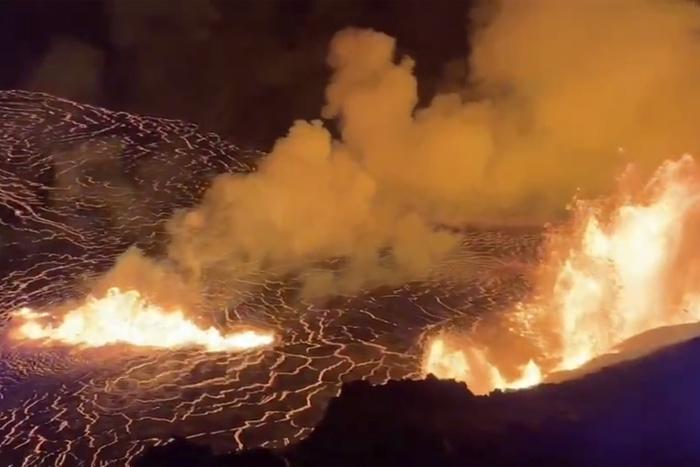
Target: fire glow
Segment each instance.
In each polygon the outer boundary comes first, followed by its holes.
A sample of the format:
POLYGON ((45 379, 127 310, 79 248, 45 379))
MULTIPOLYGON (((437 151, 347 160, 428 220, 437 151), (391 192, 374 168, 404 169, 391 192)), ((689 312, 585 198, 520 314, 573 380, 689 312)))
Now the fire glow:
POLYGON ((124 343, 134 346, 166 348, 176 348, 188 346, 196 346, 212 352, 239 351, 270 345, 274 342, 274 335, 270 332, 247 330, 224 335, 214 327, 203 329, 185 317, 184 313, 181 309, 166 310, 150 302, 136 290, 121 291, 117 288, 111 288, 102 298, 88 297, 82 305, 68 311, 55 326, 47 323, 51 314, 33 310, 29 308, 23 308, 13 313, 15 319, 21 320, 21 324, 11 333, 12 337, 19 340, 41 340, 47 342, 55 342, 85 347, 99 347, 112 344, 124 343))
POLYGON ((700 264, 695 259, 695 241, 700 227, 700 169, 692 157, 686 155, 676 161, 667 161, 659 167, 648 183, 636 189, 628 187, 621 190, 617 197, 601 201, 576 201, 573 220, 568 229, 552 233, 548 243, 544 262, 535 285, 534 299, 519 304, 503 319, 502 332, 512 333, 513 341, 492 345, 480 344, 477 336, 467 338, 445 335, 434 338, 429 344, 423 370, 439 377, 463 380, 474 393, 488 393, 496 389, 515 389, 539 384, 551 373, 576 369, 597 357, 615 351, 616 346, 637 335, 661 327, 700 321, 700 264), (502 350, 495 345, 509 347, 507 354, 519 354, 519 362, 505 361, 502 350))

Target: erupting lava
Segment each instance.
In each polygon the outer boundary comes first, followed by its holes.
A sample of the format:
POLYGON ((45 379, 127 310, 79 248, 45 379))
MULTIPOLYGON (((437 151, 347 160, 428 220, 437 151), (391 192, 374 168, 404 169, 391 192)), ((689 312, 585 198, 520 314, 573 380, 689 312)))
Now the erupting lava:
POLYGON ((84 304, 67 312, 58 325, 54 326, 43 322, 50 319, 50 314, 38 312, 28 308, 23 308, 13 313, 14 318, 25 321, 11 334, 16 339, 46 340, 89 347, 97 347, 111 344, 122 343, 138 346, 169 348, 188 346, 200 346, 209 351, 237 351, 269 345, 275 340, 272 333, 247 330, 225 335, 213 327, 202 329, 185 317, 182 310, 167 311, 151 303, 136 290, 122 291, 117 288, 111 288, 103 298, 88 297, 84 304))
POLYGON ((668 161, 662 164, 648 183, 639 189, 624 189, 614 198, 596 202, 576 201, 573 220, 569 229, 553 232, 547 245, 547 255, 535 287, 536 293, 533 300, 520 304, 502 320, 497 331, 501 336, 499 343, 490 345, 478 342, 479 335, 462 338, 446 335, 435 338, 429 345, 424 364, 424 372, 465 381, 475 393, 487 393, 495 389, 520 388, 537 384, 553 372, 578 368, 598 356, 615 351, 615 347, 631 337, 659 327, 700 321, 700 262, 695 260, 695 243, 700 225, 700 169, 691 156, 686 155, 676 161, 668 161), (502 337, 505 333, 511 337, 504 345, 502 337), (518 355, 518 362, 513 362, 513 354, 518 355))

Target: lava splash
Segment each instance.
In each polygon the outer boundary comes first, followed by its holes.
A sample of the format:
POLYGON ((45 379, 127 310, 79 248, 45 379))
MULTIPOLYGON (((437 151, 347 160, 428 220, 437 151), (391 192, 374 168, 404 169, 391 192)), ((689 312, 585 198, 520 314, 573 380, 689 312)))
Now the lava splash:
POLYGON ((274 342, 274 333, 251 330, 240 331, 225 335, 213 327, 203 329, 187 318, 181 309, 166 310, 149 301, 136 290, 123 291, 118 288, 110 288, 105 296, 98 298, 89 296, 82 305, 68 311, 62 318, 60 323, 53 325, 47 322, 51 317, 50 313, 36 311, 25 307, 13 313, 13 317, 21 322, 11 333, 11 337, 20 340, 40 340, 89 347, 98 347, 113 344, 123 343, 135 346, 174 348, 189 346, 196 346, 212 352, 239 351, 270 345, 274 342))
POLYGON ((663 163, 646 184, 632 183, 629 174, 621 179, 621 190, 616 196, 604 200, 575 202, 572 224, 551 233, 532 299, 521 303, 479 332, 469 336, 445 335, 433 338, 424 360, 424 371, 440 377, 465 381, 474 393, 487 393, 495 389, 512 389, 536 385, 555 372, 573 370, 604 354, 615 352, 618 345, 635 336, 657 328, 700 321, 700 270, 695 242, 700 226, 700 166, 687 154, 680 159, 663 163), (476 334, 490 335, 488 340, 476 334))

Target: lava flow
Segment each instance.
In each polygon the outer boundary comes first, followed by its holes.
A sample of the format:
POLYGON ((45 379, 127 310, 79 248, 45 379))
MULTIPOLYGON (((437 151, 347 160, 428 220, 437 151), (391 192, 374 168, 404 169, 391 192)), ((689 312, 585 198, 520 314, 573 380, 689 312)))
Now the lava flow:
POLYGON ((54 325, 44 323, 52 315, 27 308, 23 308, 13 313, 14 318, 24 321, 10 335, 16 339, 43 340, 47 342, 56 342, 87 347, 97 347, 111 344, 124 343, 136 346, 171 348, 190 346, 202 347, 208 351, 239 351, 268 345, 274 342, 273 333, 247 330, 224 335, 213 327, 202 329, 186 318, 180 309, 166 310, 150 302, 136 290, 121 291, 117 288, 110 288, 102 298, 88 297, 85 303, 67 312, 62 318, 60 324, 54 325))
POLYGON ((576 201, 572 224, 551 234, 532 300, 521 303, 495 323, 497 338, 489 342, 478 342, 477 336, 461 337, 448 334, 434 338, 429 345, 423 369, 437 376, 465 381, 474 393, 488 393, 495 389, 513 389, 536 385, 555 372, 573 370, 604 354, 615 352, 618 345, 637 335, 657 328, 700 321, 700 265, 696 260, 694 242, 700 222, 700 169, 692 157, 687 155, 676 161, 667 161, 659 167, 649 182, 637 189, 628 186, 613 198, 601 201, 576 201))

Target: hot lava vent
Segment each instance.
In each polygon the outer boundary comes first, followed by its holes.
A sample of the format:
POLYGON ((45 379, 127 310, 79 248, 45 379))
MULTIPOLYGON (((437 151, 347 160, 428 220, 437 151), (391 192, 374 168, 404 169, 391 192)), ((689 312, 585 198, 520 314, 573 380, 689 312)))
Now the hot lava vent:
POLYGON ((593 201, 576 200, 572 205, 573 215, 570 224, 550 229, 544 248, 544 261, 538 271, 531 299, 520 302, 512 310, 479 323, 478 332, 464 333, 447 332, 429 341, 424 363, 424 370, 437 376, 465 381, 474 393, 488 393, 495 389, 513 389, 536 385, 554 373, 573 370, 604 354, 617 352, 616 347, 628 339, 656 328, 700 321, 700 271, 695 243, 700 225, 700 168, 692 156, 686 155, 677 160, 664 162, 646 183, 640 183, 638 175, 630 168, 620 180, 620 188, 614 197, 593 201))
POLYGON ((209 351, 239 351, 273 344, 274 338, 273 333, 247 330, 224 335, 214 327, 203 329, 187 318, 182 309, 166 310, 149 301, 136 290, 123 291, 117 288, 110 288, 104 297, 97 298, 89 296, 84 303, 67 311, 56 326, 46 322, 52 317, 48 312, 39 312, 25 307, 12 314, 20 323, 10 336, 19 340, 41 340, 48 343, 56 342, 87 347, 98 347, 106 345, 123 343, 135 346, 174 348, 186 346, 197 346, 209 351))

